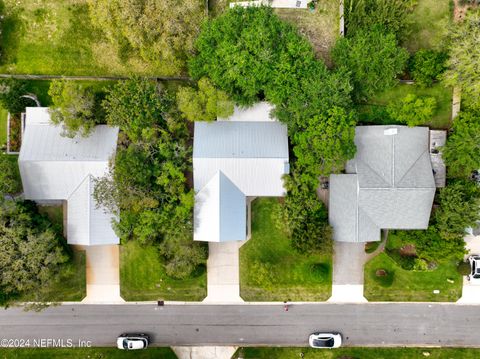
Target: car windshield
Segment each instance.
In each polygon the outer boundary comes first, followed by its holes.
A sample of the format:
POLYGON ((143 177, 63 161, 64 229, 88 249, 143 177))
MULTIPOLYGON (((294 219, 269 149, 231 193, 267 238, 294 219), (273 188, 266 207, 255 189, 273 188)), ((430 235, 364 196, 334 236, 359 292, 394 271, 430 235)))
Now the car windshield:
POLYGON ((321 339, 315 339, 313 342, 314 346, 319 347, 333 347, 334 343, 334 339, 332 338, 323 338, 325 339, 319 338, 321 339))

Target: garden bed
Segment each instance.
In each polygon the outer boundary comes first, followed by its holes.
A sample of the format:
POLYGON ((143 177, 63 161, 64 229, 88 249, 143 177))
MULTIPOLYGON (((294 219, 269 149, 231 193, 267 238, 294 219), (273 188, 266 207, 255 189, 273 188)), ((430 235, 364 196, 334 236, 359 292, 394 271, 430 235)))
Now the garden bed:
POLYGON ((276 227, 272 215, 280 204, 277 198, 258 198, 252 204, 252 238, 240 248, 240 296, 247 301, 325 301, 331 296, 332 268, 332 262, 331 255, 305 254, 299 254, 290 246, 290 241, 285 234, 276 227))
POLYGON ((205 267, 199 268, 195 274, 190 278, 182 280, 172 279, 166 275, 164 265, 156 247, 149 245, 142 245, 135 241, 130 241, 120 246, 120 285, 122 298, 128 301, 165 300, 190 301, 201 301, 207 296, 207 277, 205 267))
POLYGON ((17 154, 20 152, 22 133, 22 115, 18 113, 16 114, 10 114, 9 112, 7 122, 7 153, 12 154, 17 154))

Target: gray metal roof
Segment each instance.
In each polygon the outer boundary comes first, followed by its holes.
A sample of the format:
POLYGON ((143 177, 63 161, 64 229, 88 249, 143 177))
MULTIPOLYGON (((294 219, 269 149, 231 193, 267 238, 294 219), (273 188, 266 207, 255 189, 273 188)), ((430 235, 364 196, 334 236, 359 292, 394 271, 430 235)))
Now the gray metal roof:
POLYGON ((422 229, 427 228, 435 191, 435 187, 429 155, 429 135, 428 128, 419 127, 413 128, 402 126, 364 126, 356 128, 355 142, 357 147, 355 158, 348 162, 346 167, 347 175, 332 175, 330 179, 330 203, 329 218, 334 230, 334 238, 339 241, 356 242, 374 241, 380 239, 380 229, 422 229), (351 216, 354 212, 353 219, 344 219, 345 216, 351 216), (351 182, 355 180, 355 187, 351 182))
POLYGON ((194 147, 193 158, 288 158, 288 145, 287 128, 285 125, 275 121, 262 122, 220 121, 210 123, 206 122, 195 122, 194 147))

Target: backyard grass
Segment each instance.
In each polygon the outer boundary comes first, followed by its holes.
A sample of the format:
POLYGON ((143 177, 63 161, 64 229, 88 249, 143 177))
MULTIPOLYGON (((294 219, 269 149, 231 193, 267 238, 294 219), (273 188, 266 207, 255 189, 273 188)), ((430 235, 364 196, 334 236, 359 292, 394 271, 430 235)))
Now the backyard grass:
POLYGON ((428 359, 475 359, 480 357, 480 349, 454 348, 342 348, 331 350, 322 350, 307 348, 240 348, 236 355, 242 354, 241 358, 248 359, 297 359, 301 357, 302 352, 305 359, 339 359, 343 358, 360 359, 420 359, 428 357, 423 353, 429 353, 428 359))
POLYGON ((276 198, 258 198, 252 204, 252 238, 240 248, 240 292, 242 298, 247 301, 323 301, 329 298, 331 294, 331 270, 332 264, 331 255, 299 254, 292 249, 290 241, 275 225, 271 214, 280 204, 276 198))
POLYGON ((157 69, 134 57, 124 64, 120 61, 116 50, 106 39, 103 34, 93 27, 90 20, 86 0, 45 1, 31 0, 4 0, 4 17, 2 21, 2 63, 0 67, 0 72, 9 73, 50 74, 73 75, 127 75, 133 73, 140 74, 159 74, 157 69))
POLYGON ((201 268, 193 278, 182 280, 176 280, 168 277, 165 272, 164 266, 159 255, 157 248, 149 245, 142 245, 135 241, 130 241, 120 246, 120 271, 121 295, 126 301, 163 300, 194 301, 202 301, 206 296, 206 273, 205 268, 201 268))
POLYGON ((311 43, 317 55, 325 61, 329 66, 331 65, 330 50, 339 35, 339 4, 338 0, 323 0, 316 3, 316 9, 312 12, 307 9, 274 9, 280 18, 298 27, 300 33, 304 35, 311 43))
POLYGON ((123 351, 116 348, 74 348, 70 349, 58 348, 43 348, 27 349, 23 348, 11 349, 0 349, 0 358, 5 359, 43 359, 47 358, 52 359, 61 359, 65 358, 74 359, 125 359, 133 358, 138 359, 151 359, 155 358, 162 359, 176 359, 177 357, 170 348, 151 347, 146 350, 134 351, 123 351))
POLYGON ((407 20, 409 24, 407 36, 402 43, 410 52, 414 52, 422 48, 439 50, 444 48, 446 44, 445 38, 447 34, 449 24, 451 20, 453 11, 450 5, 451 0, 419 0, 412 14, 408 16, 407 20))
POLYGON ((381 253, 365 264, 365 271, 364 296, 370 301, 413 301, 417 302, 424 301, 438 302, 443 301, 456 301, 461 297, 462 287, 462 277, 458 274, 455 261, 444 260, 438 262, 438 267, 431 271, 418 271, 404 270, 391 258, 385 253, 381 253), (381 268, 387 272, 387 276, 377 276, 376 271, 381 268), (439 290, 440 294, 434 294, 433 290, 439 290), (454 281, 450 284, 448 280, 454 281))
POLYGON ((369 124, 383 125, 388 124, 396 124, 386 118, 370 120, 368 113, 376 108, 384 108, 388 103, 402 99, 410 93, 412 93, 418 96, 433 97, 436 99, 437 104, 437 108, 432 120, 424 124, 434 129, 447 129, 451 126, 452 96, 452 89, 443 86, 442 84, 438 83, 429 88, 422 88, 416 85, 402 84, 402 83, 391 89, 379 94, 367 105, 360 106, 359 111, 366 117, 362 122, 369 124))

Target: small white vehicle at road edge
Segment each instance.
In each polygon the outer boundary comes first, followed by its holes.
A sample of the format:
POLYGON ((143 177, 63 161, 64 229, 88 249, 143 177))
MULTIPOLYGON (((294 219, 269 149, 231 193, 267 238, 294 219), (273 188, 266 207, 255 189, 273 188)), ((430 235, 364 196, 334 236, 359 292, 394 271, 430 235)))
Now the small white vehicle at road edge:
POLYGON ((309 343, 310 347, 315 348, 322 348, 320 349, 328 348, 326 349, 338 348, 342 345, 342 337, 340 333, 334 333, 316 332, 311 334, 309 338, 309 343))
POLYGON ((480 284, 480 255, 472 255, 468 257, 468 260, 470 264, 471 269, 471 273, 468 276, 468 280, 473 284, 480 284))
POLYGON ((117 349, 130 350, 146 349, 150 341, 150 337, 146 334, 140 333, 122 333, 117 339, 117 349))

